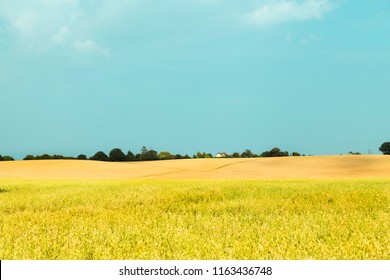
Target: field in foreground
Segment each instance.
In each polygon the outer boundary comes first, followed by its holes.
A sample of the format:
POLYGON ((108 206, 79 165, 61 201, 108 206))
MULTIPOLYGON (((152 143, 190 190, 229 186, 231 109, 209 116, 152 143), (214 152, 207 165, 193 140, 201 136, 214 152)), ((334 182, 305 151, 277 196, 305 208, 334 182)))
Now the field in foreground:
POLYGON ((8 179, 2 178, 0 184, 0 259, 386 259, 390 259, 390 179, 344 179, 224 180, 220 179, 196 180, 136 180, 8 179))

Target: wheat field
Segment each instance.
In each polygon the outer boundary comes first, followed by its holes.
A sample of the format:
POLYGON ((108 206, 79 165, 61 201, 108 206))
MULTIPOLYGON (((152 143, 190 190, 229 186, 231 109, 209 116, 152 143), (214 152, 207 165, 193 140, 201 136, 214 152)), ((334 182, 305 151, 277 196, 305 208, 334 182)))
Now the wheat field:
POLYGON ((286 179, 299 178, 303 179, 320 178, 390 178, 390 157, 376 155, 364 156, 349 155, 345 156, 316 156, 269 158, 229 158, 195 159, 156 161, 132 162, 107 162, 76 160, 55 160, 21 161, 0 162, 0 178, 25 178, 80 179, 143 179, 147 178, 162 179, 286 179))
POLYGON ((124 163, 115 163, 84 161, 21 161, 0 163, 0 259, 222 259, 390 259, 390 157, 380 156, 335 156, 267 159, 217 159, 124 163))

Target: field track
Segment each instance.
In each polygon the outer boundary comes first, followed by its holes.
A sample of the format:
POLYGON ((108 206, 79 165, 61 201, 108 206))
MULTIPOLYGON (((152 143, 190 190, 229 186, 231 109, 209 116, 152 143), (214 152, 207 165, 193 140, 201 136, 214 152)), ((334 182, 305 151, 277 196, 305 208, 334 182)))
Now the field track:
POLYGON ((145 178, 162 179, 279 179, 302 178, 390 178, 390 156, 371 155, 345 156, 317 156, 270 158, 204 159, 195 159, 139 162, 126 162, 120 163, 77 160, 45 160, 0 162, 0 178, 45 178, 78 179, 141 179, 145 178))

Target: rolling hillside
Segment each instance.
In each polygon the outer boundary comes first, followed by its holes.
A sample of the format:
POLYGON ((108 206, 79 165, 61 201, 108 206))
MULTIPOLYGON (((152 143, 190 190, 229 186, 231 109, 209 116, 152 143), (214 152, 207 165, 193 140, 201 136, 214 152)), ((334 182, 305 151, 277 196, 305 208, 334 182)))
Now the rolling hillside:
POLYGON ((208 159, 196 159, 140 162, 105 162, 74 160, 51 160, 29 161, 0 162, 0 178, 52 178, 97 179, 139 179, 143 178, 166 179, 231 179, 272 179, 295 178, 390 178, 390 156, 368 155, 360 156, 321 156, 299 157, 268 158, 208 159))

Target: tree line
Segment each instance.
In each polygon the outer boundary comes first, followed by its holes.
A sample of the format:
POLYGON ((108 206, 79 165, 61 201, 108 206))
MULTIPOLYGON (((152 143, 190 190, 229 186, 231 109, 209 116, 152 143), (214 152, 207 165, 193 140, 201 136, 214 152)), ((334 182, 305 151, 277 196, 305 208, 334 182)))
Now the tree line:
POLYGON ((92 156, 88 158, 85 154, 81 154, 76 157, 57 155, 58 154, 52 155, 47 154, 39 155, 35 156, 30 154, 26 156, 23 160, 36 160, 59 159, 70 159, 85 160, 108 161, 114 162, 129 161, 144 161, 153 160, 176 159, 185 159, 191 157, 187 155, 183 156, 179 154, 172 154, 166 151, 158 152, 152 149, 147 149, 144 145, 139 153, 135 154, 129 150, 126 154, 119 148, 115 148, 110 151, 108 155, 103 151, 98 151, 92 156))
MULTIPOLYGON (((164 151, 158 152, 155 150, 146 148, 144 145, 139 152, 135 154, 129 150, 126 154, 119 148, 114 148, 107 154, 103 151, 99 151, 89 158, 85 154, 81 154, 76 157, 59 155, 60 154, 48 155, 50 154, 34 155, 29 154, 22 159, 24 160, 42 160, 65 159, 90 160, 115 162, 136 161, 165 160, 199 158, 211 158, 215 157, 211 153, 203 152, 198 152, 190 157, 188 154, 183 155, 170 153, 169 151, 164 151)), ((220 153, 220 157, 233 158, 243 158, 266 157, 296 156, 300 156, 300 153, 294 152, 290 154, 286 151, 282 151, 278 148, 273 148, 272 150, 264 152, 260 154, 254 154, 251 150, 247 149, 241 153, 235 152, 231 154, 224 153, 220 153)), ((2 157, 0 154, 0 161, 15 160, 9 156, 2 157)))
MULTIPOLYGON (((164 160, 179 159, 202 158, 211 158, 215 157, 211 153, 203 152, 198 152, 191 157, 187 154, 183 155, 179 154, 173 154, 168 151, 157 152, 157 150, 149 149, 143 146, 139 153, 134 154, 129 150, 126 154, 119 148, 115 148, 110 151, 108 155, 103 151, 99 151, 89 158, 85 154, 81 154, 76 157, 59 155, 57 154, 52 155, 46 154, 36 156, 29 154, 22 160, 32 160, 67 159, 90 160, 115 162, 136 161, 164 160)), ((249 149, 244 150, 242 153, 236 152, 229 154, 222 152, 216 157, 233 158, 245 158, 268 157, 306 156, 296 152, 289 153, 288 151, 282 151, 280 148, 276 147, 268 151, 265 151, 259 154, 254 153, 249 149)), ((378 149, 385 155, 390 155, 390 142, 384 142, 378 149)), ((8 155, 4 156, 0 155, 0 161, 12 161, 15 159, 8 155)), ((361 153, 355 153, 349 152, 349 154, 359 155, 361 153)))
POLYGON ((14 161, 14 158, 10 156, 6 155, 4 156, 0 155, 0 161, 14 161))

